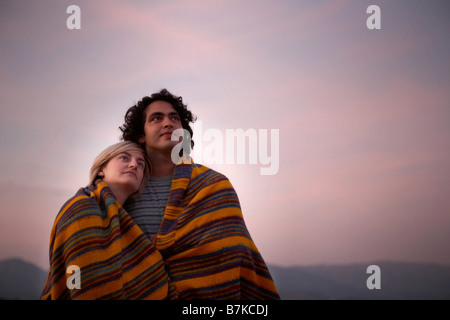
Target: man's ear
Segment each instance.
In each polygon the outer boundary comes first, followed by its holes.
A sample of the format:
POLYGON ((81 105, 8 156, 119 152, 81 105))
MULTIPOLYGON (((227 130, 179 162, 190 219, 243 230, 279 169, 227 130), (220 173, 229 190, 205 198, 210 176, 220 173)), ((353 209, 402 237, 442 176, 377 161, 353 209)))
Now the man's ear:
POLYGON ((142 144, 145 143, 145 135, 142 135, 138 140, 138 142, 142 144))

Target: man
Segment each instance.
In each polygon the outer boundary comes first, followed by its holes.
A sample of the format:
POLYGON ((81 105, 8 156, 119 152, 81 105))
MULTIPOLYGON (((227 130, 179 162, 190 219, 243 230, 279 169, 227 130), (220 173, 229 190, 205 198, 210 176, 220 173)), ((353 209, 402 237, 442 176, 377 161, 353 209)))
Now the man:
MULTIPOLYGON (((237 194, 228 179, 223 175, 204 166, 189 161, 173 162, 173 149, 180 141, 172 141, 172 133, 178 129, 185 129, 191 137, 193 133, 189 124, 196 120, 181 99, 164 89, 159 92, 144 98, 126 112, 124 125, 120 127, 123 134, 122 139, 139 143, 144 147, 151 162, 151 176, 146 187, 139 198, 127 203, 125 208, 136 223, 148 237, 163 259, 169 285, 168 298, 191 299, 279 299, 278 293, 265 263, 249 234, 244 222, 237 194)), ((184 146, 182 153, 188 158, 189 149, 184 146)), ((191 140, 192 148, 195 143, 191 140)))

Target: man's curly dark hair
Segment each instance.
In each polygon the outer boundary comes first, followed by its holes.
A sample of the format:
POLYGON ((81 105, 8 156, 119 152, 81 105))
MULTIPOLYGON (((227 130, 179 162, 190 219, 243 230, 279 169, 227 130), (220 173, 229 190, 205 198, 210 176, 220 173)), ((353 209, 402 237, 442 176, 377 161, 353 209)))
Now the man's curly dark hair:
POLYGON ((122 131, 122 135, 121 139, 127 141, 132 141, 139 144, 139 139, 145 134, 144 129, 146 118, 145 110, 150 104, 156 101, 164 101, 170 103, 178 114, 183 128, 187 130, 191 136, 191 146, 193 149, 194 143, 192 139, 193 133, 190 123, 193 123, 196 119, 195 115, 193 115, 191 111, 187 109, 187 104, 184 104, 181 96, 175 96, 166 89, 163 89, 159 92, 153 93, 150 97, 146 96, 135 105, 129 108, 126 113, 124 119, 125 123, 118 128, 122 131))

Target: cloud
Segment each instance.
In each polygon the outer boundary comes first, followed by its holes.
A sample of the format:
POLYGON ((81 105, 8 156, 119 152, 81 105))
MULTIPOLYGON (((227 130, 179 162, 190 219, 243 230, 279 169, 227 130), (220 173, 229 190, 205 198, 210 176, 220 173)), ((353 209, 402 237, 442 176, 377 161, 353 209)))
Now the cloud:
MULTIPOLYGON (((0 178, 6 211, 13 214, 2 216, 2 226, 8 239, 14 239, 14 226, 23 223, 34 231, 31 240, 47 248, 47 232, 57 206, 85 183, 91 162, 102 149, 118 140, 119 130, 126 109, 144 96, 164 87, 182 96, 207 129, 280 129, 280 169, 276 176, 259 176, 259 166, 244 165, 212 166, 230 177, 238 192, 251 234, 267 260, 286 264, 397 258, 444 261, 449 223, 445 213, 449 203, 443 195, 448 188, 448 128, 449 119, 448 66, 445 54, 448 24, 436 7, 426 4, 408 6, 405 2, 382 4, 382 30, 374 34, 365 27, 367 2, 353 1, 287 1, 282 4, 268 1, 241 1, 211 2, 193 0, 168 2, 81 1, 82 30, 72 32, 65 27, 67 2, 44 2, 43 6, 8 1, 8 14, 0 9, 0 36, 5 48, 0 54, 0 93, 3 99, 0 127, 1 166, 7 168, 0 178), (34 209, 35 217, 28 219, 27 213, 34 209)), ((25 248, 29 241, 21 231, 9 247, 25 248)))
POLYGON ((48 266, 48 248, 50 237, 51 228, 58 212, 61 207, 69 197, 75 194, 76 189, 46 186, 37 187, 29 186, 26 181, 4 182, 0 183, 0 198, 3 208, 1 219, 0 248, 0 259, 11 257, 26 257, 43 268, 48 266))

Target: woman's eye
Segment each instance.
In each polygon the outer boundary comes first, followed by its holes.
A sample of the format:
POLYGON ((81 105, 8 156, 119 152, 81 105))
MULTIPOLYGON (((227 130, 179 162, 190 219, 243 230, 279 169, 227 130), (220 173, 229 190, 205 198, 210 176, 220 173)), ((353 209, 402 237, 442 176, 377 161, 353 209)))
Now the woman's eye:
POLYGON ((138 163, 138 166, 141 168, 145 168, 145 167, 144 163, 138 163))
POLYGON ((124 155, 120 157, 122 158, 121 159, 125 161, 128 161, 128 157, 124 155))

